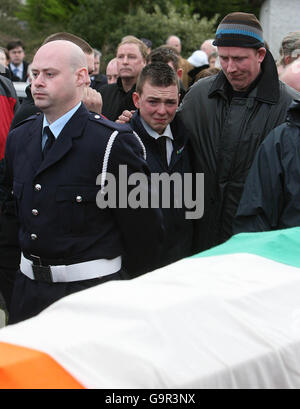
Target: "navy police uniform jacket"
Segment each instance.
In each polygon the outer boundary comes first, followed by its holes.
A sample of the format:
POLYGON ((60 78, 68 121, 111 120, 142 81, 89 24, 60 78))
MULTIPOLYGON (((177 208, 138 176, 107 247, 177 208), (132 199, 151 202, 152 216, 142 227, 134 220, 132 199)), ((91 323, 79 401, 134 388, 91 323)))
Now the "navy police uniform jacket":
POLYGON ((89 112, 83 103, 66 125, 44 160, 42 159, 41 138, 43 115, 37 115, 29 118, 10 132, 7 142, 5 159, 6 163, 5 184, 7 189, 13 189, 20 223, 19 238, 20 246, 25 255, 32 254, 41 257, 48 265, 66 265, 104 258, 110 259, 122 255, 128 273, 132 275, 148 271, 157 256, 163 233, 162 219, 160 209, 150 209, 112 208, 100 209, 96 204, 96 198, 100 188, 95 182, 102 170, 104 157, 108 141, 113 131, 120 131, 112 146, 107 165, 107 171, 115 175, 118 184, 118 176, 119 164, 127 165, 128 176, 135 172, 142 172, 149 175, 149 170, 143 155, 143 147, 127 125, 119 125, 89 112))

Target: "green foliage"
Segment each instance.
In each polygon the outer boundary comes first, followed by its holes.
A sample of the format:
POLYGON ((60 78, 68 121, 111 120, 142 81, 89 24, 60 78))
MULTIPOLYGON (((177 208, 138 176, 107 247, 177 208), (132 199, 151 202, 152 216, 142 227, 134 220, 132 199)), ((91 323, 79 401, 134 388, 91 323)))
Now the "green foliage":
POLYGON ((19 11, 21 4, 20 0, 0 0, 0 46, 6 47, 7 43, 13 39, 22 39, 25 45, 26 49, 26 57, 30 62, 34 48, 39 45, 38 40, 39 36, 34 36, 32 32, 28 28, 26 22, 19 20, 17 16, 17 12, 19 11))
MULTIPOLYGON (((13 35, 14 31, 15 31, 15 27, 18 22, 17 18, 15 17, 15 13, 16 13, 20 5, 20 1, 18 0, 14 1, 8 0, 1 0, 0 7, 0 23, 1 31, 6 34, 9 35, 13 35)), ((19 29, 21 29, 21 27, 19 24, 19 29)))
POLYGON ((45 27, 50 26, 54 24, 59 26, 61 24, 63 25, 70 17, 72 13, 78 5, 78 2, 73 0, 27 0, 20 10, 17 14, 20 19, 27 21, 31 29, 36 30, 45 29, 45 27))
POLYGON ((1 0, 0 7, 0 17, 4 16, 7 17, 12 17, 20 5, 20 0, 10 1, 12 0, 1 0))
POLYGON ((34 51, 48 35, 60 31, 69 31, 87 40, 92 46, 101 50, 106 62, 114 56, 117 45, 123 36, 131 34, 139 38, 147 38, 151 40, 154 47, 163 44, 168 36, 172 34, 178 35, 182 41, 184 58, 188 56, 195 50, 199 48, 203 40, 214 35, 218 21, 230 12, 237 11, 252 12, 258 16, 262 0, 145 0, 28 0, 22 6, 20 0, 0 0, 0 41, 2 36, 2 43, 9 38, 22 38, 27 46, 27 54, 34 51))
MULTIPOLYGON (((79 35, 85 36, 92 46, 102 49, 106 61, 114 56, 116 48, 122 37, 129 35, 133 35, 139 38, 147 38, 151 40, 154 48, 164 43, 169 35, 174 34, 181 38, 183 50, 183 56, 189 56, 194 50, 198 49, 204 40, 213 36, 215 29, 216 17, 209 21, 206 17, 200 19, 198 15, 193 15, 190 8, 186 5, 181 4, 180 8, 180 12, 169 2, 164 2, 163 6, 166 7, 167 12, 163 12, 161 8, 157 5, 152 6, 153 12, 147 11, 142 7, 138 7, 134 13, 125 15, 121 14, 111 14, 109 19, 103 18, 99 19, 100 11, 98 7, 93 11, 87 8, 73 16, 69 26, 70 31, 79 35)), ((93 3, 95 8, 95 1, 87 0, 83 3, 93 3)), ((114 0, 111 1, 113 7, 114 0)))

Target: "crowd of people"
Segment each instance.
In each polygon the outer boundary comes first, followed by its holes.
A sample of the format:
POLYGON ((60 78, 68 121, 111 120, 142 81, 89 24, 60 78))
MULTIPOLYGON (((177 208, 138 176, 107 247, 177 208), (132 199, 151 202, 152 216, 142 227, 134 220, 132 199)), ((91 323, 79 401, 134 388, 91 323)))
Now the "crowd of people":
POLYGON ((0 289, 5 301, 11 324, 35 315, 63 296, 107 281, 133 278, 224 242, 237 232, 272 230, 299 225, 298 204, 298 152, 300 125, 299 63, 300 47, 300 32, 289 33, 282 41, 279 61, 275 61, 265 41, 260 23, 253 14, 236 12, 225 16, 218 26, 214 39, 206 39, 188 59, 183 58, 180 37, 171 34, 161 46, 153 49, 151 41, 129 35, 121 39, 114 58, 107 65, 105 74, 101 72, 101 52, 93 48, 84 40, 70 33, 56 33, 46 38, 30 63, 26 63, 24 44, 19 40, 13 41, 0 51, 0 289), (155 176, 167 175, 174 183, 168 194, 168 206, 164 202, 166 191, 162 179, 157 185, 153 181, 155 176), (27 82, 26 98, 18 100, 13 82, 27 82), (193 218, 191 209, 197 209, 201 200, 204 205, 204 212, 193 218), (204 175, 203 191, 199 189, 200 179, 197 175, 204 175), (156 207, 149 205, 154 196, 158 198, 156 207), (181 180, 179 193, 175 181, 181 180), (141 182, 134 186, 138 174, 141 182), (110 197, 112 185, 116 194, 110 197))

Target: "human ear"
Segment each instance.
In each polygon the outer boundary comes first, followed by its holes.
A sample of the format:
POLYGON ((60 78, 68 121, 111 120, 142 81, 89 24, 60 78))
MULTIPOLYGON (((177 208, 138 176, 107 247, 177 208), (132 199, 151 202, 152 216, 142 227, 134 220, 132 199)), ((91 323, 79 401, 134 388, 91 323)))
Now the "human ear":
POLYGON ((179 79, 182 79, 183 73, 183 69, 181 68, 180 67, 177 71, 177 75, 179 79))
POLYGON ((263 59, 264 60, 266 53, 266 49, 263 47, 262 47, 257 50, 258 54, 258 62, 261 63, 262 63, 263 59))
POLYGON ((137 109, 139 109, 140 105, 139 103, 140 97, 138 93, 136 92, 134 92, 132 96, 134 104, 137 109))
POLYGON ((77 69, 75 74, 76 76, 76 81, 79 87, 80 86, 84 85, 89 86, 90 84, 90 78, 88 73, 87 68, 83 67, 78 69, 77 69))

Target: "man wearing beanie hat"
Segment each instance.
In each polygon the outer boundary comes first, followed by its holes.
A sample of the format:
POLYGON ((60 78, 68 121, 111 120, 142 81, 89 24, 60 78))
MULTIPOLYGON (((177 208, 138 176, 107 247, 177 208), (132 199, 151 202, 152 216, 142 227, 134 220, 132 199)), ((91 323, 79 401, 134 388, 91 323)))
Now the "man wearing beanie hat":
POLYGON ((216 37, 213 43, 217 48, 222 69, 217 75, 201 79, 191 87, 179 109, 179 115, 189 131, 197 160, 195 165, 197 172, 204 172, 205 190, 205 205, 204 216, 197 222, 196 231, 195 253, 223 242, 232 235, 232 224, 241 196, 246 177, 258 147, 269 132, 284 121, 289 106, 293 99, 300 99, 300 94, 279 81, 275 62, 270 52, 265 48, 262 28, 257 18, 252 14, 236 12, 225 16, 217 28, 216 37))

